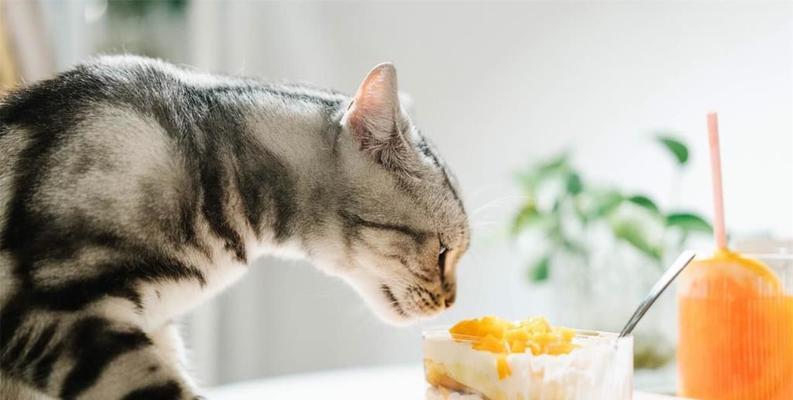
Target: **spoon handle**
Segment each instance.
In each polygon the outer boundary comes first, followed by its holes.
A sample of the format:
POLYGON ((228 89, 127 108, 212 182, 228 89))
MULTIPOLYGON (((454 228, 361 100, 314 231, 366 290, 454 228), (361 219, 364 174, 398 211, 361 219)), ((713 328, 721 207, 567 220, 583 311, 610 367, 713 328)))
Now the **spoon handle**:
POLYGON ((631 333, 640 320, 663 292, 680 273, 695 257, 695 253, 690 251, 684 251, 664 273, 659 280, 655 283, 650 292, 643 302, 638 307, 620 333, 619 337, 623 337, 631 333))

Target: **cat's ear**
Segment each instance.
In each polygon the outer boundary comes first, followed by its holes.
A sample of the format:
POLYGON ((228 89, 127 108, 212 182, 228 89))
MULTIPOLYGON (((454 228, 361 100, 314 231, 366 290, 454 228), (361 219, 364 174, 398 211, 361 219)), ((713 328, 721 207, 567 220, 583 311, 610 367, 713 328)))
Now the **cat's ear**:
POLYGON ((401 108, 409 114, 412 114, 414 110, 414 101, 413 97, 409 94, 401 91, 399 91, 398 95, 401 108))
POLYGON ((360 85, 353 100, 344 116, 343 122, 359 145, 361 150, 369 152, 385 165, 391 167, 397 167, 396 162, 405 161, 408 146, 400 131, 400 118, 402 118, 398 91, 396 71, 392 63, 382 63, 373 68, 360 85))
POLYGON ((396 129, 396 124, 399 111, 399 102, 397 86, 397 77, 395 67, 390 63, 381 63, 371 70, 360 85, 350 106, 345 116, 345 120, 351 132, 359 142, 365 142, 373 140, 386 140, 396 129))

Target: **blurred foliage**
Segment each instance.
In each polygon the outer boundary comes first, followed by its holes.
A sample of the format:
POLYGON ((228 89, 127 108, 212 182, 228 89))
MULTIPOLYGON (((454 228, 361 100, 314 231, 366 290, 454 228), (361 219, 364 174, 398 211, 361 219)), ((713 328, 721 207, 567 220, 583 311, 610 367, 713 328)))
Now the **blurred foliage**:
POLYGON ((96 0, 88 4, 91 8, 86 8, 86 19, 95 22, 91 27, 91 33, 95 36, 93 52, 107 54, 135 54, 182 63, 189 60, 190 46, 185 45, 189 40, 190 33, 187 15, 191 4, 189 0, 96 0))
POLYGON ((108 12, 111 16, 118 17, 143 17, 153 12, 158 9, 164 9, 171 13, 178 14, 185 12, 188 4, 188 0, 108 0, 108 12))
POLYGON ((688 163, 689 153, 687 146, 677 139, 671 136, 664 134, 660 134, 657 139, 674 157, 680 166, 684 166, 688 163))
MULTIPOLYGON (((661 337, 649 337, 642 340, 635 340, 634 349, 634 367, 638 369, 655 369, 663 367, 671 361, 675 355, 675 348, 668 343, 661 337)), ((638 337, 634 339, 640 339, 638 337)))
MULTIPOLYGON (((595 225, 606 227, 612 237, 632 247, 660 267, 666 251, 678 251, 686 242, 690 234, 711 233, 712 227, 706 219, 692 212, 662 210, 654 200, 642 193, 630 193, 613 186, 597 186, 585 181, 570 161, 568 154, 560 154, 541 162, 519 173, 516 178, 526 197, 512 220, 511 232, 514 237, 528 230, 538 231, 546 240, 540 256, 531 262, 528 273, 530 280, 540 282, 547 280, 550 275, 554 256, 560 252, 576 254, 588 259, 595 225), (669 243, 671 237, 677 238, 673 243, 669 243)), ((655 138, 669 154, 680 168, 685 168, 689 160, 689 150, 682 141, 669 135, 663 135, 655 138)))

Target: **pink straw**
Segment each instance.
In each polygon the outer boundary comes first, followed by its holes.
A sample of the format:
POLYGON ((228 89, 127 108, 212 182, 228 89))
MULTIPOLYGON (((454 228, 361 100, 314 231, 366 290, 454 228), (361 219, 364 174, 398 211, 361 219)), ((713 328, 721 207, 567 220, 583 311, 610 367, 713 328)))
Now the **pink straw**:
POLYGON ((707 119, 709 138, 710 153, 712 177, 712 183, 714 207, 714 232, 716 243, 719 249, 727 249, 723 200, 722 177, 717 115, 715 112, 707 113, 707 119))

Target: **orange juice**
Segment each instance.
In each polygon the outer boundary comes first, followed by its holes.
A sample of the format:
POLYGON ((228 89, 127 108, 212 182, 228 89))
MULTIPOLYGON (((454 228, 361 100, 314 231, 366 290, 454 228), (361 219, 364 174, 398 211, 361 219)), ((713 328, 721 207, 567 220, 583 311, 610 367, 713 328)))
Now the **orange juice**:
MULTIPOLYGON (((680 395, 705 400, 772 400, 793 399, 793 296, 785 292, 785 287, 773 270, 759 262, 728 251, 720 251, 712 259, 698 260, 691 264, 681 277, 678 296, 679 306, 679 336, 678 358, 680 378, 680 395)), ((788 266, 788 274, 793 273, 793 257, 788 266)))

